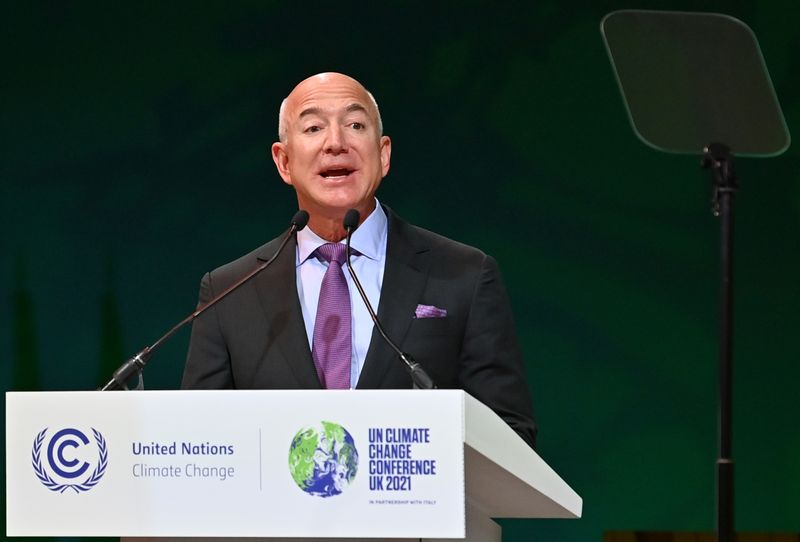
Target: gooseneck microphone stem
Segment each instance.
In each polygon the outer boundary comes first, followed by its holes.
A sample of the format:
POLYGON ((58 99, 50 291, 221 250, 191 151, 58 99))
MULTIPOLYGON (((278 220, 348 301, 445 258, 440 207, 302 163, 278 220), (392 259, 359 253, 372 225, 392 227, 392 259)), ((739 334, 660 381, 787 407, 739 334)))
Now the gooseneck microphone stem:
POLYGON ((293 217, 290 228, 286 233, 280 245, 271 258, 252 270, 205 304, 200 306, 151 345, 146 347, 123 363, 113 374, 109 382, 99 389, 101 391, 128 390, 126 383, 136 375, 140 375, 154 352, 158 348, 184 326, 192 321, 272 264, 282 251, 292 236, 298 231, 304 229, 310 217, 306 211, 300 210, 293 217))
POLYGON ((361 284, 352 267, 351 260, 351 238, 353 233, 358 226, 360 217, 358 211, 351 208, 344 216, 344 226, 346 233, 346 258, 348 271, 358 291, 377 330, 386 343, 394 350, 405 365, 411 377, 415 388, 420 389, 436 389, 435 384, 432 379, 422 367, 410 354, 404 352, 389 338, 379 320, 361 284))

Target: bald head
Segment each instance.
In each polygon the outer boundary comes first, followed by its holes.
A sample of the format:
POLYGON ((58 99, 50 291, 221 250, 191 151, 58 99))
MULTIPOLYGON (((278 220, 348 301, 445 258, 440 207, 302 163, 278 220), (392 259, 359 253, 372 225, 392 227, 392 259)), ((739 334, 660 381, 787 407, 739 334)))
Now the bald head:
POLYGON ((343 74, 335 72, 324 72, 312 76, 300 82, 292 91, 281 103, 279 113, 278 135, 280 141, 285 143, 288 136, 288 121, 289 111, 293 108, 297 106, 297 97, 305 93, 309 87, 314 87, 322 85, 347 85, 354 86, 361 91, 366 99, 368 107, 372 109, 369 113, 374 114, 377 122, 378 133, 379 137, 383 135, 383 127, 382 120, 377 102, 372 94, 359 82, 353 78, 343 74))

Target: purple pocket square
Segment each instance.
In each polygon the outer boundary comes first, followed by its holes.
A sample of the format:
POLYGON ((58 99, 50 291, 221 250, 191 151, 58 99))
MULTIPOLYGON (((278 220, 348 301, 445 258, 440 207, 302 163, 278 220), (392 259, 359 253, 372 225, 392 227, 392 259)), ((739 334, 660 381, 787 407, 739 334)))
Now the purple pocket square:
POLYGON ((447 310, 430 305, 419 304, 416 308, 415 313, 415 318, 443 318, 447 316, 447 310))

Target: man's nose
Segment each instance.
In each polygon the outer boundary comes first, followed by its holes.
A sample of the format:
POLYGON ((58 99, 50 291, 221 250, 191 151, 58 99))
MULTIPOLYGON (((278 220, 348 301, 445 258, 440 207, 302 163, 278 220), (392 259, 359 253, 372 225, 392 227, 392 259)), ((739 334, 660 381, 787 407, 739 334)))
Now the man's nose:
POLYGON ((347 145, 344 131, 341 126, 336 125, 332 125, 328 133, 325 148, 325 152, 333 154, 339 154, 347 151, 347 145))

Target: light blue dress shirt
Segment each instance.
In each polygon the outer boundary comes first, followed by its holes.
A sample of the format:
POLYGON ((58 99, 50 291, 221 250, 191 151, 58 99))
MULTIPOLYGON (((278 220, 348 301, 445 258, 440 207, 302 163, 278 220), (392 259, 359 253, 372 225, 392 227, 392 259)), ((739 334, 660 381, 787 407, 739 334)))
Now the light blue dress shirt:
MULTIPOLYGON (((358 277, 373 308, 377 313, 385 265, 387 240, 387 217, 377 200, 375 209, 354 232, 351 239, 351 248, 360 255, 353 254, 351 261, 355 272, 358 277)), ((297 233, 297 288, 307 335, 309 347, 313 348, 313 334, 321 283, 328 266, 327 262, 312 255, 317 248, 327 242, 307 227, 297 233)), ((344 269, 350 295, 352 323, 351 389, 356 387, 367 353, 372 335, 373 323, 366 308, 348 271, 344 269)))

